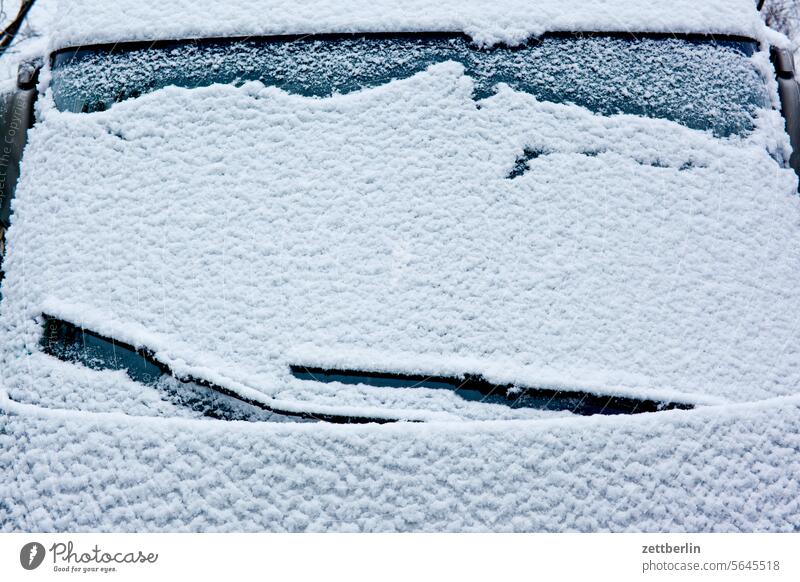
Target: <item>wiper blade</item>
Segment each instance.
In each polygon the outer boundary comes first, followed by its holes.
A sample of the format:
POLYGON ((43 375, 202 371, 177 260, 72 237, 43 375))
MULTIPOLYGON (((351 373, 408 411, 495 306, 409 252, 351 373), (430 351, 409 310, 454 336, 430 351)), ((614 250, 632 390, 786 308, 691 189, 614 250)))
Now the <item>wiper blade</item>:
MULTIPOLYGON (((467 374, 461 377, 451 376, 435 376, 346 369, 331 369, 311 366, 291 365, 292 376, 301 380, 328 383, 359 384, 379 387, 447 389, 468 401, 503 405, 513 408, 530 408, 548 411, 568 411, 578 415, 590 416, 596 414, 610 415, 643 413, 674 409, 688 410, 693 408, 693 404, 597 394, 579 390, 560 390, 549 388, 521 387, 510 384, 495 384, 476 374, 467 374)), ((123 370, 134 381, 157 388, 163 376, 176 378, 180 382, 199 386, 240 403, 268 413, 300 420, 351 424, 396 422, 395 418, 379 418, 281 409, 244 395, 203 378, 177 374, 149 348, 138 348, 55 317, 44 314, 44 331, 40 344, 43 352, 67 362, 78 363, 95 370, 123 370)), ((219 406, 219 402, 207 397, 201 407, 205 415, 217 418, 227 418, 224 413, 215 413, 214 408, 219 406)), ((195 405, 201 397, 193 395, 195 405)))
POLYGON ((209 389, 214 392, 266 412, 302 420, 344 424, 387 423, 398 421, 391 418, 374 418, 361 416, 284 410, 245 396, 203 378, 175 374, 168 365, 157 358, 153 351, 146 348, 137 348, 131 345, 97 333, 44 313, 44 332, 40 344, 42 351, 63 361, 82 364, 94 370, 123 370, 134 381, 155 387, 164 375, 173 377, 184 383, 192 383, 209 389))
POLYGON ((585 416, 600 414, 606 415, 635 414, 674 409, 688 410, 693 408, 693 404, 597 394, 579 390, 559 390, 548 388, 519 387, 511 384, 493 384, 479 375, 467 374, 461 377, 390 373, 347 369, 333 369, 293 365, 290 372, 300 380, 329 383, 358 384, 380 387, 446 389, 469 401, 506 405, 512 408, 530 408, 549 411, 566 411, 585 416))

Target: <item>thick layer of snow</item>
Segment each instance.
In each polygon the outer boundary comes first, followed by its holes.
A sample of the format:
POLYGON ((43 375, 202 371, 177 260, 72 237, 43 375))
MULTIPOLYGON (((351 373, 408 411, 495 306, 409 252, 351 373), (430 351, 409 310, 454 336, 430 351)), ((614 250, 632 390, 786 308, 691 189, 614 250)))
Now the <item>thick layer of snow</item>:
MULTIPOLYGON (((781 122, 776 112, 764 112, 750 137, 722 139, 666 121, 628 116, 598 116, 576 106, 545 103, 504 86, 492 97, 475 102, 472 81, 457 63, 443 63, 415 76, 364 91, 322 99, 300 97, 255 83, 194 89, 168 88, 95 114, 60 113, 49 105, 30 136, 11 229, 0 333, 3 384, 16 396, 41 393, 38 382, 75 383, 59 379, 61 364, 36 355, 43 311, 157 352, 175 370, 287 406, 382 416, 401 409, 408 418, 499 418, 510 413, 501 406, 469 405, 450 392, 321 384, 292 378, 289 364, 353 367, 427 374, 480 373, 498 382, 710 403, 754 400, 797 393, 800 382, 800 350, 794 341, 800 320, 800 206, 794 175, 768 155, 783 156, 781 122), (525 148, 543 152, 519 178, 507 178, 525 148)), ((85 382, 105 382, 91 372, 85 382)))
POLYGON ((800 531, 800 400, 795 397, 761 404, 627 417, 529 422, 367 426, 283 425, 151 420, 112 415, 54 412, 12 403, 0 404, 0 527, 5 531, 85 531, 89 530, 162 531, 475 531, 800 531))
POLYGON ((646 0, 422 0, 206 0, 174 0, 167 2, 156 0, 65 0, 60 3, 59 19, 53 30, 52 48, 122 41, 232 36, 354 32, 446 31, 466 33, 481 43, 517 43, 531 36, 551 31, 613 31, 729 34, 760 38, 766 33, 752 0, 671 0, 665 3, 646 0))

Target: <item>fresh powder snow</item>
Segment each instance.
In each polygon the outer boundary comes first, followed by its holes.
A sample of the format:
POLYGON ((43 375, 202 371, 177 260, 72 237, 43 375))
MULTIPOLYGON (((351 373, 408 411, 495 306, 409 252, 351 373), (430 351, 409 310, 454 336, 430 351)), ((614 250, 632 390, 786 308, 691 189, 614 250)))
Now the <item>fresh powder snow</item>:
MULTIPOLYGON (((11 530, 658 531, 798 530, 800 381, 800 203, 764 44, 744 60, 764 88, 763 99, 728 115, 701 108, 661 114, 669 89, 640 115, 598 110, 596 103, 552 102, 509 80, 486 85, 487 76, 449 57, 383 83, 316 94, 251 79, 186 88, 169 84, 83 114, 58 105, 58 72, 47 65, 14 205, 0 306, 0 472, 0 529, 11 530), (467 401, 451 391, 314 382, 293 377, 290 365, 437 376, 479 374, 491 382, 695 404, 695 409, 601 418, 467 401), (177 374, 206 380, 236 395, 292 411, 410 420, 389 425, 335 426, 249 411, 227 395, 209 396, 202 386, 165 377, 155 386, 137 383, 121 371, 102 371, 54 358, 41 350, 44 313, 149 350, 177 374)), ((642 2, 317 2, 207 3, 103 2, 85 0, 62 5, 51 48, 131 40, 311 33, 454 31, 484 45, 521 42, 532 35, 561 30, 705 33, 767 37, 750 0, 646 4, 642 2)))

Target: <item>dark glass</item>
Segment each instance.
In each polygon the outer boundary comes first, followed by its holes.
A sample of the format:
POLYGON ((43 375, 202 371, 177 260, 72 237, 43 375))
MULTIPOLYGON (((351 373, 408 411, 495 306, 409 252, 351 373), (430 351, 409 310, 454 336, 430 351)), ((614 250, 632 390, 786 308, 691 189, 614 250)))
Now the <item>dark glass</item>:
POLYGON ((239 85, 252 80, 304 96, 322 98, 372 87, 414 75, 435 63, 458 61, 475 81, 474 99, 491 96, 500 82, 549 102, 578 104, 602 115, 623 113, 673 120, 693 129, 708 130, 721 137, 752 131, 756 110, 771 107, 764 81, 751 59, 756 43, 746 41, 614 35, 550 35, 517 47, 476 48, 463 36, 427 34, 419 35, 360 35, 232 40, 181 41, 83 48, 56 53, 51 86, 56 105, 61 111, 86 112, 104 111, 116 103, 171 85, 192 88, 218 83, 239 85))

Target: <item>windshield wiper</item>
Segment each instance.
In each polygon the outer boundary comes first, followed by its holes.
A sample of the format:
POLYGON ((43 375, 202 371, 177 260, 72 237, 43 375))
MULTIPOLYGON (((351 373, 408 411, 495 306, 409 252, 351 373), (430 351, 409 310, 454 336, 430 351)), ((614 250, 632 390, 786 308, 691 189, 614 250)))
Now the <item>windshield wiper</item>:
POLYGON ((374 418, 359 416, 283 410, 246 396, 202 378, 177 375, 149 349, 136 347, 96 333, 55 317, 44 314, 44 332, 40 344, 43 352, 70 363, 79 363, 93 370, 123 370, 134 381, 161 389, 160 381, 164 376, 176 378, 182 383, 209 389, 214 394, 202 396, 196 388, 185 390, 176 398, 175 394, 168 395, 172 399, 201 411, 207 416, 229 420, 264 420, 270 418, 258 412, 265 412, 290 419, 350 424, 385 423, 398 421, 391 418, 374 418), (220 400, 219 395, 235 401, 240 410, 231 411, 230 404, 220 400), (249 415, 243 414, 240 409, 243 405, 256 409, 249 415), (220 410, 221 404, 226 410, 220 410))
POLYGON ((469 401, 504 405, 514 408, 530 408, 549 411, 568 411, 579 415, 590 416, 596 414, 611 415, 644 413, 675 409, 692 410, 693 404, 597 394, 579 390, 560 390, 549 388, 520 387, 510 384, 495 384, 476 374, 467 374, 461 377, 391 373, 346 369, 332 369, 292 365, 290 370, 297 379, 329 383, 333 382, 405 389, 417 388, 446 389, 469 401))

